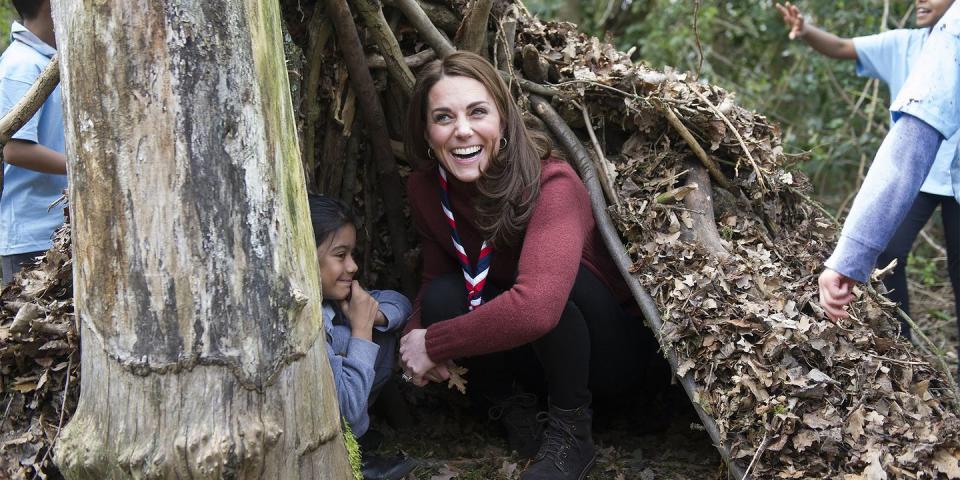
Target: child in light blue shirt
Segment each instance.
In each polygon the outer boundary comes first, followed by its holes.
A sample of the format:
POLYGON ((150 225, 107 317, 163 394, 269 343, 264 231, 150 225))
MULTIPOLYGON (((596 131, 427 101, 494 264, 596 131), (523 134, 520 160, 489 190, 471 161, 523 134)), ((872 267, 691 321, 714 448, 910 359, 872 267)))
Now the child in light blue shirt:
MULTIPOLYGON (((398 337, 411 313, 411 304, 405 296, 395 291, 386 290, 366 292, 355 279, 359 267, 352 256, 356 241, 355 223, 347 207, 340 201, 325 196, 309 195, 308 200, 317 249, 323 299, 323 322, 326 334, 328 357, 332 371, 341 413, 355 435, 360 439, 368 432, 369 422, 368 409, 395 370, 398 337)), ((415 463, 404 457, 376 457, 370 452, 362 452, 363 474, 366 479, 400 479, 412 470, 415 463)))
MULTIPOLYGON (((931 0, 917 4, 917 29, 899 29, 851 39, 837 37, 805 23, 795 5, 777 5, 791 29, 791 34, 804 40, 821 53, 834 58, 855 60, 857 75, 883 80, 889 87, 891 98, 897 98, 912 69, 916 66, 933 25, 943 17, 954 0, 931 0)), ((955 196, 950 170, 956 156, 960 132, 943 141, 932 165, 903 220, 895 224, 896 229, 888 241, 879 246, 882 251, 876 260, 882 266, 897 259, 897 266, 889 277, 884 279, 890 298, 900 304, 902 309, 909 314, 909 300, 906 273, 906 263, 914 241, 937 207, 941 208, 947 251, 949 276, 953 285, 956 309, 960 309, 960 205, 955 196)), ((905 337, 910 337, 909 326, 905 322, 901 328, 905 337)), ((877 221, 889 221, 886 217, 877 221)))
MULTIPOLYGON (((21 264, 42 253, 50 247, 52 234, 63 222, 62 209, 48 207, 60 197, 67 185, 64 134, 60 89, 58 85, 35 115, 4 146, 4 183, 0 203, 0 267, 3 271, 3 284, 8 283, 21 264)), ((15 21, 11 29, 12 42, 0 58, 0 116, 10 111, 31 87, 56 52, 49 1, 15 0, 14 4, 23 19, 23 24, 15 21)))

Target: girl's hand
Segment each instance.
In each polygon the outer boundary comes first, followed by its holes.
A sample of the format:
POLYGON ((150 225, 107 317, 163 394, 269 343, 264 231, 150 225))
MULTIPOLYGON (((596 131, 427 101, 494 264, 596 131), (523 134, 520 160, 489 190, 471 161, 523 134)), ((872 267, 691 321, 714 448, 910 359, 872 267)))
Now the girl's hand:
POLYGON ((352 332, 352 336, 372 341, 372 332, 375 321, 379 312, 379 303, 361 287, 355 279, 351 286, 351 292, 350 299, 341 301, 340 306, 341 310, 349 321, 352 332))
POLYGON ((425 341, 426 329, 415 329, 406 334, 401 340, 400 349, 400 355, 401 365, 406 375, 411 377, 410 382, 418 386, 425 386, 429 380, 425 376, 432 371, 437 365, 430 359, 426 351, 425 341))
POLYGON ((798 38, 803 35, 804 25, 804 18, 803 16, 797 7, 789 2, 782 5, 778 3, 775 5, 777 9, 782 16, 785 24, 790 27, 790 31, 788 35, 791 40, 798 38))

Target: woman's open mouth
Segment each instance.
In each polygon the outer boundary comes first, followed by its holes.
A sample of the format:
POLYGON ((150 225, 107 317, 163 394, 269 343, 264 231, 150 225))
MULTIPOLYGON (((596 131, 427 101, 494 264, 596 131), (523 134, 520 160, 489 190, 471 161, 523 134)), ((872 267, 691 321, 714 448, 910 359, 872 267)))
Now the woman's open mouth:
POLYGON ((475 157, 481 153, 483 149, 483 147, 479 145, 474 146, 450 149, 451 154, 456 158, 460 160, 469 160, 475 157))

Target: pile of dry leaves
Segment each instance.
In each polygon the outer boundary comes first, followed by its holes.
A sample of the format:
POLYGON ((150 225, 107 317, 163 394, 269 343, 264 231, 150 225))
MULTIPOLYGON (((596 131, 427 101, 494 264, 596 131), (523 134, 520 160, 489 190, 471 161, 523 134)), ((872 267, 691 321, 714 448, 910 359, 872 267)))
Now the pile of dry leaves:
MULTIPOLYGON (((17 275, 12 283, 4 288, 0 296, 0 398, 3 415, 0 425, 0 478, 48 478, 48 473, 58 471, 53 465, 50 447, 55 441, 63 424, 68 420, 75 409, 79 390, 79 339, 74 321, 72 291, 72 266, 69 225, 56 231, 53 247, 32 267, 17 275)), ((59 473, 53 473, 53 478, 59 478, 59 473)))
POLYGON ((630 63, 626 55, 581 34, 566 24, 547 24, 521 16, 518 43, 533 45, 558 73, 554 103, 590 150, 602 150, 606 159, 594 158, 611 180, 618 205, 611 208, 641 281, 655 299, 665 325, 658 333, 663 347, 679 355, 679 376, 691 375, 697 386, 697 402, 715 420, 732 457, 755 478, 960 478, 960 432, 950 380, 898 334, 897 309, 882 297, 860 289, 849 320, 826 321, 817 302, 817 276, 836 239, 837 224, 808 198, 809 184, 802 175, 791 171, 781 147, 778 128, 761 115, 738 107, 727 91, 668 72, 658 72, 630 63), (716 247, 697 240, 711 235, 695 221, 704 211, 683 200, 699 189, 714 212, 716 247), (706 168, 682 134, 689 133, 719 171, 708 184, 689 185, 692 170, 706 168), (598 141, 582 133, 592 128, 598 141), (671 112, 681 121, 671 124, 671 112), (593 121, 584 122, 584 109, 593 121))

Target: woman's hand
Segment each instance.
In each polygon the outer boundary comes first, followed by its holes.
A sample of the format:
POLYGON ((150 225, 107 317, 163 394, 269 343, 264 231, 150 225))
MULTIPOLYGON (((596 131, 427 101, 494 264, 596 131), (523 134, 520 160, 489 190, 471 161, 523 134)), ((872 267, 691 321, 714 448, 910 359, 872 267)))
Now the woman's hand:
POLYGON ((410 382, 418 386, 424 386, 431 379, 426 377, 437 365, 430 359, 426 350, 425 341, 426 329, 414 329, 405 335, 401 340, 400 349, 399 348, 401 365, 405 373, 411 378, 410 382))
POLYGON ((804 32, 804 18, 803 16, 797 7, 789 2, 785 2, 782 6, 780 3, 775 4, 776 8, 782 16, 784 23, 791 29, 788 35, 791 40, 799 38, 804 32))
POLYGON ((372 341, 372 333, 373 327, 379 312, 379 303, 354 280, 351 286, 351 290, 350 299, 341 301, 340 306, 342 313, 346 316, 349 321, 352 333, 352 336, 372 341))

